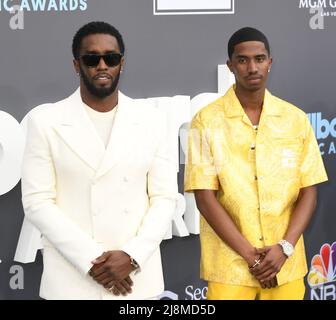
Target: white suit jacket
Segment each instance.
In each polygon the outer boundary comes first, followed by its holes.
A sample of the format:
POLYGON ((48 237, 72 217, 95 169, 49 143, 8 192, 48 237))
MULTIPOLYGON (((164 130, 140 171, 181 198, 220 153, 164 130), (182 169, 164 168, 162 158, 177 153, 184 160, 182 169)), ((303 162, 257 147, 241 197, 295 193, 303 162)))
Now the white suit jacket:
POLYGON ((96 131, 83 106, 79 89, 73 95, 59 102, 51 104, 32 112, 28 121, 28 133, 23 165, 22 182, 22 199, 26 217, 42 232, 44 245, 43 256, 43 273, 41 281, 40 296, 47 299, 125 299, 125 297, 116 297, 91 279, 87 272, 92 266, 91 261, 107 250, 123 250, 134 258, 140 265, 140 272, 131 275, 134 282, 133 291, 126 299, 144 299, 158 295, 164 290, 164 286, 159 245, 171 223, 176 204, 177 194, 177 178, 174 163, 167 151, 166 144, 166 120, 163 114, 155 108, 147 105, 145 101, 130 99, 119 92, 118 108, 109 144, 106 149, 96 131))

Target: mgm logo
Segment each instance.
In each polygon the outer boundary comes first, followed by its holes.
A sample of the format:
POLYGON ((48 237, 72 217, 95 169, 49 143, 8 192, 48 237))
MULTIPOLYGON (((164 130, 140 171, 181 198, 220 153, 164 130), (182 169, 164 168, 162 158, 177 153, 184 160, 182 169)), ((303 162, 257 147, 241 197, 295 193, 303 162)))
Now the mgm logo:
POLYGON ((309 23, 309 25, 312 30, 318 30, 325 29, 325 17, 336 17, 336 0, 299 0, 299 8, 304 8, 309 9, 309 12, 311 16, 309 23))

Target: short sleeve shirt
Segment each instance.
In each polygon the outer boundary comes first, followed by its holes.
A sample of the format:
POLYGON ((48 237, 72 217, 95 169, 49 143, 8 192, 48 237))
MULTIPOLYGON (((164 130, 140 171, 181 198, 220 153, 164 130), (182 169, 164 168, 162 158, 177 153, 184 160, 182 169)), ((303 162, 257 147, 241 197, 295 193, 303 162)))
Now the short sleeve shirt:
MULTIPOLYGON (((244 237, 256 248, 275 244, 284 237, 301 188, 327 181, 326 173, 315 136, 306 114, 295 106, 272 95, 266 90, 259 124, 257 128, 253 126, 244 111, 232 86, 226 94, 204 108, 195 115, 190 126, 187 162, 185 173, 185 191, 190 192, 197 189, 205 189, 218 190, 217 198, 230 216, 244 237)), ((201 275, 203 279, 228 284, 252 286, 259 286, 257 280, 253 278, 244 259, 223 242, 201 216, 200 236, 201 242, 201 275)), ((307 271, 303 237, 301 237, 296 245, 294 254, 287 260, 277 276, 279 285, 304 277, 307 271)))

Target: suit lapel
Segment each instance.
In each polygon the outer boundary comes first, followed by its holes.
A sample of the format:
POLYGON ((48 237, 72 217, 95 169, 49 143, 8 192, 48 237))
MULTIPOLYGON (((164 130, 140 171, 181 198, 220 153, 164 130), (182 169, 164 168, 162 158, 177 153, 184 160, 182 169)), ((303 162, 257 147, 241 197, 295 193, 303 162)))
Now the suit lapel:
POLYGON ((78 89, 73 95, 61 102, 64 110, 64 116, 59 124, 55 125, 54 129, 65 143, 86 163, 95 171, 99 168, 100 164, 105 152, 105 149, 103 143, 99 137, 85 109, 78 89))
POLYGON ((115 118, 111 134, 109 143, 106 150, 105 155, 97 172, 96 179, 104 175, 114 166, 118 163, 125 160, 128 154, 131 152, 136 141, 137 134, 137 130, 139 123, 138 119, 136 115, 137 108, 132 108, 136 102, 132 99, 127 97, 119 92, 118 103, 118 109, 115 118))

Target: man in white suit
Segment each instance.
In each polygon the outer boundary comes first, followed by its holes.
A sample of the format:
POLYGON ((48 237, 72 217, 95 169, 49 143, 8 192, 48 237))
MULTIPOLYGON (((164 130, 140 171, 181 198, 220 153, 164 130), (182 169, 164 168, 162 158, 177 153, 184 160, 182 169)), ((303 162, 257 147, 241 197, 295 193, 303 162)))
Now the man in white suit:
POLYGON ((177 182, 174 162, 166 150, 166 119, 159 111, 140 100, 132 100, 118 91, 118 80, 125 64, 123 39, 118 30, 105 22, 92 22, 80 28, 73 40, 74 67, 80 78, 80 88, 69 97, 56 103, 43 106, 32 112, 28 122, 28 134, 24 160, 22 180, 22 195, 24 210, 27 217, 42 232, 44 245, 43 256, 44 265, 39 296, 48 299, 150 299, 163 292, 164 285, 159 245, 170 225, 177 198, 177 182))

